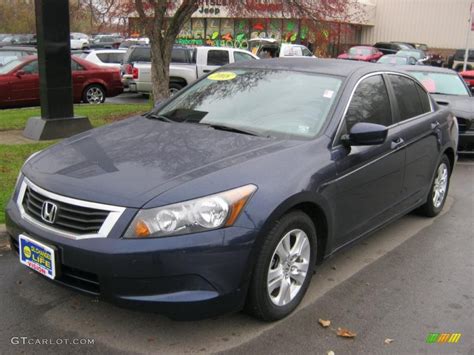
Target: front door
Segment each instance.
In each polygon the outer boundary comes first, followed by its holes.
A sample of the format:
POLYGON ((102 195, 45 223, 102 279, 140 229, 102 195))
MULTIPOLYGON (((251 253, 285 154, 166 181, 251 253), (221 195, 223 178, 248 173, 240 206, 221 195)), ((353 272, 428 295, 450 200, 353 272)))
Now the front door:
POLYGON ((20 69, 23 73, 20 75, 13 74, 11 82, 11 92, 10 99, 12 103, 21 105, 26 104, 35 104, 39 103, 39 79, 38 64, 37 59, 25 65, 20 69))
POLYGON ((405 152, 399 143, 400 130, 393 125, 393 106, 390 100, 384 77, 380 73, 363 79, 356 88, 341 126, 340 136, 350 131, 351 127, 358 122, 376 123, 389 127, 386 141, 382 145, 345 147, 336 143, 337 156, 336 163, 338 177, 336 181, 338 193, 335 200, 337 217, 335 234, 336 238, 334 247, 339 247, 358 237, 364 232, 376 227, 387 220, 401 200, 400 195, 404 173, 405 152))

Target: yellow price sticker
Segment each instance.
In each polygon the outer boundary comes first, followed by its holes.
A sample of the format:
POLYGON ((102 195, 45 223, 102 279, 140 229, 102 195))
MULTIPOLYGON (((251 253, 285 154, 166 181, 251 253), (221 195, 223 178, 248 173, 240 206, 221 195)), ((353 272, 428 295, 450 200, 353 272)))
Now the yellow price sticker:
POLYGON ((233 72, 215 72, 217 73, 210 74, 207 78, 211 80, 220 81, 232 80, 232 79, 236 78, 237 74, 233 72))

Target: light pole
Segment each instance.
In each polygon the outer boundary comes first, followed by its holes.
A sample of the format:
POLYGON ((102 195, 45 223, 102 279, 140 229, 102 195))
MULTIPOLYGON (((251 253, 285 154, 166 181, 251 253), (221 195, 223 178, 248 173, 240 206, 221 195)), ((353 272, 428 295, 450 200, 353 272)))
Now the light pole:
POLYGON ((23 133, 25 137, 36 140, 48 140, 68 137, 92 128, 89 119, 85 117, 75 117, 73 113, 73 99, 71 65, 69 10, 69 0, 35 0, 36 29, 40 87, 41 117, 33 117, 28 120, 27 125, 23 133))

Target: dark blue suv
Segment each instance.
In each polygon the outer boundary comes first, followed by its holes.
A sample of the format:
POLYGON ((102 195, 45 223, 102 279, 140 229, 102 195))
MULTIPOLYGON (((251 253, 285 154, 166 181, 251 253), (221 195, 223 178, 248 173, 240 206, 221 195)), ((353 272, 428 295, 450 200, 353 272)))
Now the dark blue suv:
POLYGON ((415 209, 428 216, 436 216, 443 208, 456 155, 457 124, 450 112, 439 108, 415 78, 394 68, 362 63, 298 58, 243 62, 224 67, 193 84, 149 113, 93 130, 65 140, 29 158, 22 168, 14 194, 7 208, 7 228, 13 248, 19 255, 20 262, 59 283, 122 305, 157 311, 179 319, 200 318, 243 309, 264 320, 278 320, 294 310, 304 296, 316 265, 341 248, 415 209))

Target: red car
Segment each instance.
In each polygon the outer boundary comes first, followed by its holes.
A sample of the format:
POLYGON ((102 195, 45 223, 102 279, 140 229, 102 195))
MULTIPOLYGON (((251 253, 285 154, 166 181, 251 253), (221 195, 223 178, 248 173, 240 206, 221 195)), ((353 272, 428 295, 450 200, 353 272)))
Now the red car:
POLYGON ((467 70, 459 73, 463 78, 470 88, 474 87, 474 70, 467 70))
MULTIPOLYGON (((40 100, 39 85, 38 60, 36 56, 28 56, 9 62, 0 69, 0 108, 7 107, 30 106, 38 105, 40 100)), ((121 94, 123 90, 119 69, 113 68, 103 68, 89 62, 73 56, 71 61, 73 84, 73 98, 75 103, 85 102, 98 104, 104 102, 106 97, 112 97, 121 94)))
POLYGON ((341 59, 353 60, 371 62, 376 62, 379 58, 383 56, 383 53, 378 50, 377 48, 369 46, 356 46, 350 48, 348 52, 341 54, 336 58, 341 59))

